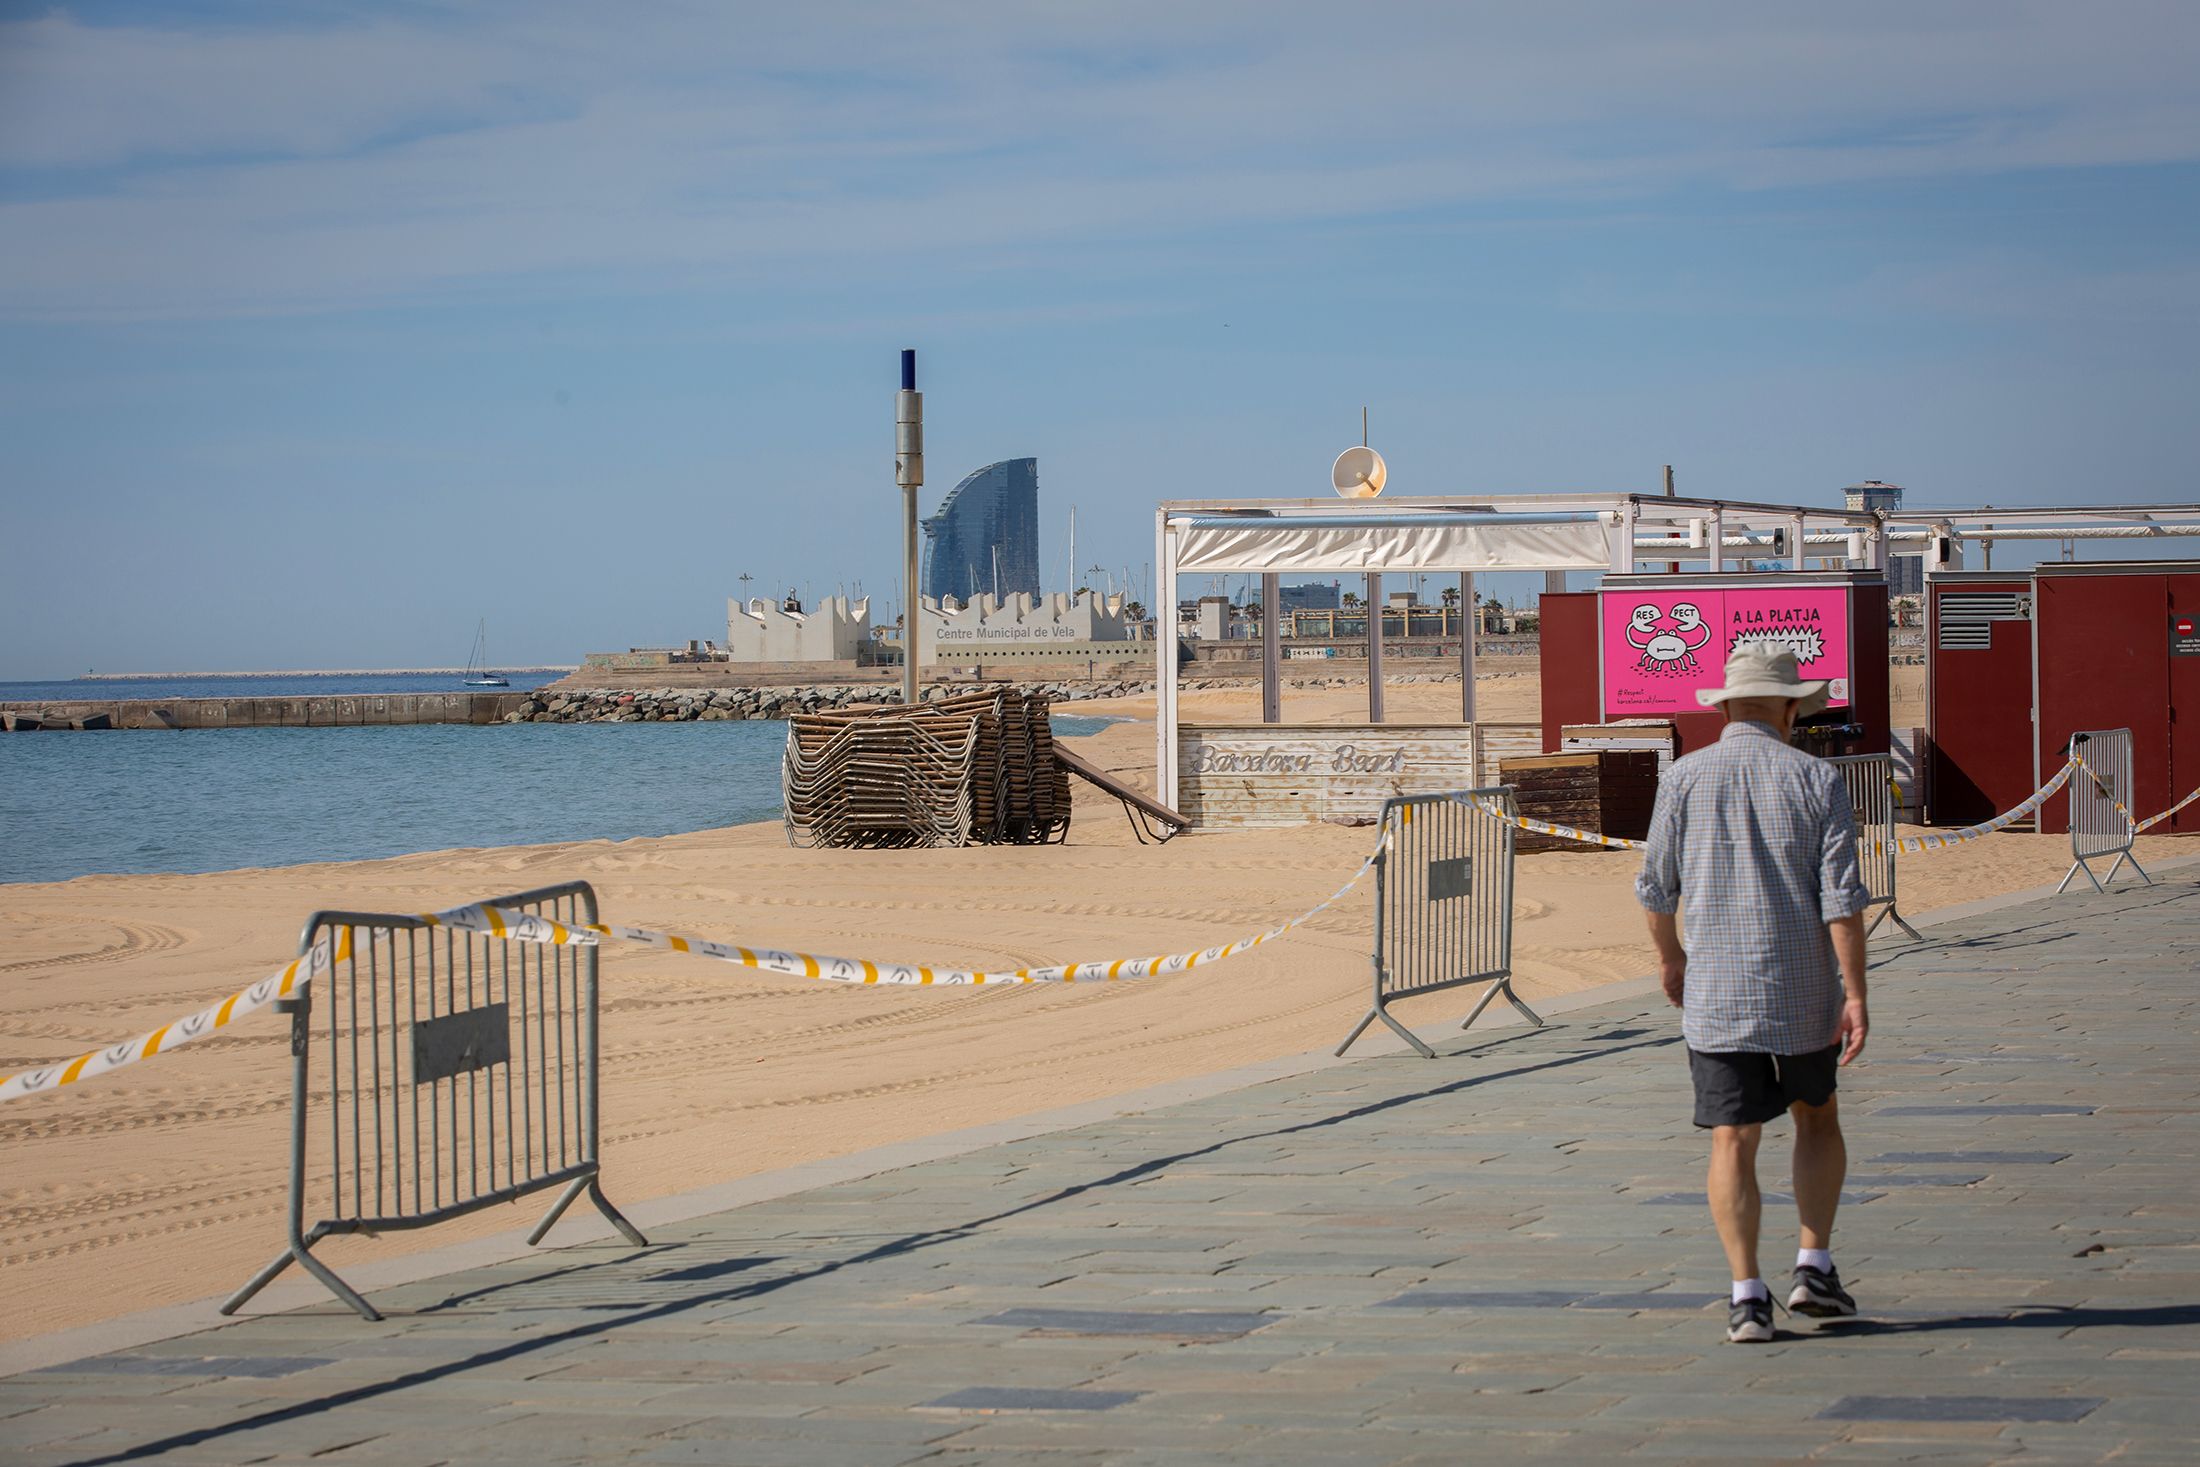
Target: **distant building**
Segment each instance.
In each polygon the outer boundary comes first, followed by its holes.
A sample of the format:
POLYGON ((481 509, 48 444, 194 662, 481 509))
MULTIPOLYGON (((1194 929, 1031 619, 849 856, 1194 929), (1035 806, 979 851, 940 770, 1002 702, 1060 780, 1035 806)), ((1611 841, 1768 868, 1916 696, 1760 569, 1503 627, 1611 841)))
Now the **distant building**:
POLYGON ((1891 555, 1888 560, 1887 573, 1890 596, 1922 596, 1924 580, 1924 556, 1919 553, 1891 555))
MULTIPOLYGON (((1891 519, 1900 515, 1904 490, 1902 486, 1876 480, 1868 480, 1844 488, 1845 507, 1852 511, 1875 512, 1891 519)), ((1890 596, 1922 595, 1924 563, 1921 554, 1892 554, 1887 557, 1886 572, 1890 596)))
POLYGON ((918 624, 920 662, 928 663, 972 661, 1025 661, 1122 655, 1137 638, 1137 628, 1123 615, 1127 598, 1120 594, 1103 596, 1089 590, 1075 595, 1059 593, 1039 598, 1016 592, 998 600, 984 595, 967 603, 923 601, 918 624))
POLYGON ((868 598, 825 597, 812 610, 805 611, 792 593, 780 604, 765 598, 727 600, 727 659, 742 664, 855 662, 870 635, 868 598))
POLYGON ((1302 610, 1334 609, 1340 607, 1341 587, 1335 582, 1325 583, 1307 583, 1280 586, 1280 609, 1286 613, 1302 610))
POLYGON ((934 601, 975 602, 980 596, 1040 596, 1036 458, 997 461, 968 475, 947 495, 936 514, 922 523, 926 539, 926 563, 922 580, 924 595, 934 601))
POLYGON ((1874 480, 1870 480, 1847 487, 1844 491, 1847 510, 1877 512, 1892 516, 1899 513, 1904 490, 1901 486, 1874 480))

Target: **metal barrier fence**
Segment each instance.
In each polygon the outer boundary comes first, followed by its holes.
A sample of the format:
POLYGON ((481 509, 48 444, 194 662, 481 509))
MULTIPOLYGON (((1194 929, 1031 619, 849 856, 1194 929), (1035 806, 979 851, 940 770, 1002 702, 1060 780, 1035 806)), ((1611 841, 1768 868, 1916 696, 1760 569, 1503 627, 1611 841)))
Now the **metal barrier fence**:
POLYGON ((1921 940, 1918 932, 1900 915, 1897 904, 1896 818, 1899 801, 1890 754, 1838 756, 1825 761, 1839 768, 1845 780, 1857 832, 1859 868, 1870 896, 1866 911, 1875 913, 1866 929, 1867 935, 1889 918, 1913 940, 1921 940))
MULTIPOLYGON (((310 1250, 330 1235, 415 1229, 550 1188, 564 1188, 528 1238, 535 1244, 583 1193, 637 1247, 646 1240, 604 1197, 599 1182, 598 1071, 598 947, 498 942, 401 915, 322 910, 307 920, 299 952, 330 954, 311 987, 275 1007, 291 1014, 292 1130, 286 1248, 220 1307, 231 1314, 295 1261, 368 1321, 381 1316, 310 1250), (325 1186, 326 1212, 308 1227, 308 1185, 325 1186), (317 1090, 310 1070, 316 1050, 327 1068, 317 1090)), ((596 894, 584 881, 493 899, 493 904, 576 926, 597 920, 596 894)))
POLYGON ((2133 811, 2134 783, 2132 738, 2129 729, 2076 732, 2070 741, 2070 754, 2084 764, 2067 783, 2073 864, 2056 890, 2059 895, 2082 870, 2097 891, 2103 890, 2127 861, 2149 886, 2152 880, 2135 859, 2136 817, 2133 811), (2115 859, 2104 878, 2094 874, 2090 861, 2114 855, 2115 859))
POLYGON ((1491 812, 1517 813, 1512 789, 1493 786, 1454 793, 1391 798, 1382 809, 1385 846, 1376 859, 1372 1008, 1335 1051, 1340 1055, 1378 1019, 1425 1057, 1436 1053, 1387 1011, 1394 999, 1480 982, 1489 984, 1460 1027, 1469 1028, 1499 994, 1539 1027, 1544 1022, 1514 993, 1511 980, 1515 827, 1491 812))

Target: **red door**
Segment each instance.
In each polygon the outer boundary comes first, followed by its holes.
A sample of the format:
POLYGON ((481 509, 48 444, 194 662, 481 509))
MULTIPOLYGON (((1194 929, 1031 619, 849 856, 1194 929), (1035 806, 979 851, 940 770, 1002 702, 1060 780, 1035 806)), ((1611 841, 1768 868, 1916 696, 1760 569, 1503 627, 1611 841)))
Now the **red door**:
POLYGON ((2028 577, 2020 573, 2004 579, 1977 575, 1935 583, 1931 589, 1928 653, 1929 821, 1935 825, 1966 825, 1983 821, 2019 802, 2035 788, 2032 769, 2032 666, 2033 624, 2025 608, 2031 590, 2028 577))
MULTIPOLYGON (((2200 574, 2175 574, 2168 576, 2169 628, 2169 765, 2170 801, 2180 799, 2200 784, 2200 649, 2200 617, 2200 574)), ((2200 801, 2182 811, 2173 821, 2154 827, 2149 834, 2200 833, 2200 801)), ((2143 820, 2165 806, 2155 806, 2136 812, 2143 820)))
POLYGON ((1598 594, 1592 592, 1546 593, 1539 600, 1541 721, 1545 753, 1559 753, 1563 726, 1602 723, 1598 654, 1598 594))
MULTIPOLYGON (((2169 805, 2169 617, 2167 576, 2160 573, 2104 574, 2057 573, 2044 566, 2035 578, 2040 772, 2044 778, 2066 759, 2071 735, 2077 731, 2128 728, 2132 734, 2136 815, 2141 819, 2169 805)), ((2042 809, 2040 829, 2048 834, 2068 831, 2068 801, 2060 794, 2042 809)))

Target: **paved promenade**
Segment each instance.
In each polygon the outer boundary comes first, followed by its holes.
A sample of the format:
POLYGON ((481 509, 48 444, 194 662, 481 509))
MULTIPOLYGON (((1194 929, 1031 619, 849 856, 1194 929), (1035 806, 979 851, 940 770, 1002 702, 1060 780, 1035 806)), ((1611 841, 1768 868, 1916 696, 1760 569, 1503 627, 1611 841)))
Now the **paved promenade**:
MULTIPOLYGON (((649 1249, 593 1244, 378 1292, 381 1326, 328 1304, 0 1381, 0 1455, 21 1467, 118 1462, 523 1463, 961 1464, 1438 1463, 1519 1458, 2190 1462, 2200 1421, 2200 977, 2200 884, 2182 871, 2155 887, 2036 903, 1928 930, 1925 945, 1880 949, 1869 1063, 1843 1077, 1853 1165, 1835 1253, 1868 1318, 1836 1326, 1786 1319, 1773 1346, 1724 1345, 1724 1268, 1701 1198, 1703 1142, 1686 1122, 1689 1089, 1674 1016, 1640 998, 1573 1011, 1547 1029, 1468 1035, 1435 1062, 1388 1054, 656 1229, 649 1249)), ((1768 1206, 1768 1268, 1792 1257, 1791 1216, 1768 1206)), ((1768 1191, 1787 1152, 1784 1122, 1767 1138, 1768 1191)))

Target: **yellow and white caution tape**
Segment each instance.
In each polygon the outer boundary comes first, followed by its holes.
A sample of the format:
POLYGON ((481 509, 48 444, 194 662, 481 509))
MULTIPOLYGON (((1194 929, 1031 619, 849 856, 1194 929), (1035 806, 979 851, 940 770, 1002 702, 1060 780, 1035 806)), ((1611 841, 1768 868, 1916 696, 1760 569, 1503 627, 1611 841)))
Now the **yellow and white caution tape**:
MULTIPOLYGON (((1363 879, 1388 843, 1388 833, 1346 882, 1321 902, 1265 932, 1201 950, 1147 958, 1100 960, 1008 972, 956 970, 749 947, 616 924, 564 924, 542 916, 478 903, 421 917, 426 923, 500 940, 560 946, 594 946, 607 937, 791 976, 866 985, 964 986, 1115 981, 1184 972, 1250 951, 1303 925, 1339 901, 1363 879)), ((50 1091, 109 1073, 208 1036, 282 998, 293 996, 353 953, 352 928, 331 928, 309 953, 219 1003, 130 1040, 86 1053, 71 1061, 0 1077, 0 1102, 50 1091)))
POLYGON ((208 1037, 237 1021, 305 988, 313 979, 352 955, 351 929, 341 927, 279 971, 205 1009, 131 1039, 79 1056, 75 1060, 0 1077, 0 1101, 55 1089, 102 1075, 208 1037))
POLYGON ((2140 833, 2174 816, 2200 798, 2200 787, 2196 789, 2167 809, 2144 820, 2137 819, 2131 810, 2115 797, 2108 783, 2078 756, 2073 756, 2071 763, 2084 770, 2103 799, 2130 824, 2133 834, 2140 833))
POLYGON ((1362 880, 1389 841, 1387 835, 1345 883, 1321 902, 1264 932, 1200 950, 1143 958, 1099 959, 1046 967, 998 971, 941 969, 920 965, 759 948, 616 924, 592 924, 571 928, 538 920, 535 932, 520 932, 515 925, 523 915, 480 904, 422 917, 428 923, 507 940, 554 943, 592 943, 604 937, 712 959, 786 976, 860 985, 955 986, 1105 982, 1179 973, 1242 954, 1290 932, 1334 905, 1362 880))
MULTIPOLYGON (((1893 843, 1896 854, 1914 854, 1945 849, 1985 837, 2031 815, 2080 769, 2100 781, 2080 760, 2073 757, 2057 774, 2025 801, 1988 821, 1968 828, 1899 839, 1893 843)), ((1646 841, 1614 837, 1512 814, 1490 801, 1455 795, 1453 799, 1521 829, 1578 842, 1622 849, 1647 849, 1646 841)), ((2176 813, 2200 797, 2199 789, 2171 809, 2134 826, 2141 831, 2176 813)), ((1873 856, 1881 854, 1885 844, 1873 840, 1864 849, 1873 856)), ((2129 812, 2111 797, 2110 802, 2130 820, 2129 812)))
POLYGON ((2069 761, 2090 780, 2098 794, 2136 831, 2139 827, 2136 819, 2131 810, 2115 797, 2109 784, 2079 756, 2074 754, 2069 761))
MULTIPOLYGON (((1979 824, 1957 830, 1896 839, 1892 844, 1896 855, 1942 850, 1983 838, 2033 814, 2043 803, 2060 789, 2083 764, 2072 758, 2038 790, 2010 810, 1979 824)), ((1869 855, 1880 855, 1885 848, 1885 843, 1873 840, 1864 847, 1869 855)))
POLYGON ((1493 802, 1462 795, 1451 795, 1454 801, 1468 805, 1500 821, 1531 832, 1584 843, 1620 849, 1647 849, 1647 842, 1610 836, 1512 814, 1493 802))
POLYGON ((2134 833, 2144 831, 2172 817, 2200 798, 2200 788, 2197 788, 2168 809, 2143 821, 2135 822, 2134 833))

